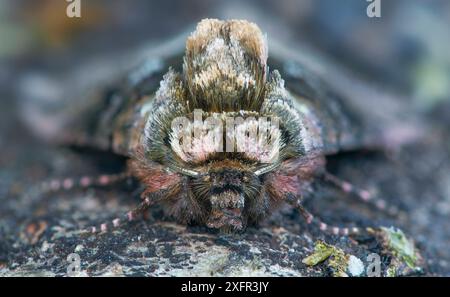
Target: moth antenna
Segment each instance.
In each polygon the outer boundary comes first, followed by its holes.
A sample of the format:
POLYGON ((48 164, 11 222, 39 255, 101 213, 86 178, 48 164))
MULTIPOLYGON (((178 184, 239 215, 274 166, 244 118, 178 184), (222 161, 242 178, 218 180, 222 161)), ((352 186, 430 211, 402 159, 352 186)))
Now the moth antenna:
POLYGON ((356 235, 361 234, 362 229, 357 227, 341 227, 329 225, 323 222, 323 221, 316 217, 303 207, 299 198, 293 203, 291 203, 304 217, 308 225, 316 225, 322 232, 329 233, 335 235, 343 235, 345 236, 350 235, 356 235))
POLYGON ((116 229, 126 224, 135 220, 139 214, 142 214, 149 208, 157 202, 157 200, 153 200, 148 197, 146 197, 137 207, 132 210, 127 212, 120 216, 96 226, 89 227, 89 228, 82 231, 92 234, 103 233, 116 229))
POLYGON ((397 216, 400 211, 397 206, 389 204, 383 199, 377 197, 368 191, 363 189, 358 188, 348 181, 342 180, 336 176, 330 173, 326 172, 322 174, 323 180, 329 183, 345 193, 351 194, 350 196, 356 197, 362 202, 370 205, 381 211, 386 213, 392 216, 397 216))

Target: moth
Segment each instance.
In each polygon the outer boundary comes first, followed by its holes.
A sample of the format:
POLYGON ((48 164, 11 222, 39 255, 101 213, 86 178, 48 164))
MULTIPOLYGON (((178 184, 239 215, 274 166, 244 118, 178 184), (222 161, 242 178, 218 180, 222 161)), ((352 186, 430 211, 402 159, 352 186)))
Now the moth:
POLYGON ((55 191, 95 185, 107 185, 130 176, 136 178, 144 187, 141 204, 121 217, 90 229, 91 232, 103 232, 135 219, 137 215, 155 204, 161 204, 166 214, 174 218, 181 224, 197 224, 227 232, 240 231, 263 220, 283 204, 287 203, 301 212, 308 223, 315 224, 323 231, 344 235, 361 232, 358 227, 343 227, 329 226, 304 208, 302 202, 305 195, 314 195, 311 185, 316 179, 320 179, 383 210, 396 214, 396 207, 387 205, 385 201, 327 172, 326 157, 342 152, 373 147, 380 147, 399 139, 399 129, 385 130, 388 120, 374 120, 367 111, 383 101, 375 102, 376 95, 359 97, 345 92, 345 83, 327 84, 326 78, 315 76, 295 58, 295 49, 269 57, 267 38, 256 24, 243 20, 231 20, 203 19, 187 38, 184 53, 176 52, 160 59, 151 59, 108 92, 98 92, 93 96, 73 98, 62 108, 54 109, 45 116, 32 117, 33 126, 48 139, 60 144, 94 148, 127 157, 127 172, 118 174, 74 179, 53 180, 42 185, 45 191, 55 191), (200 122, 211 116, 220 124, 224 124, 226 119, 239 117, 242 121, 233 123, 232 128, 219 130, 215 138, 208 138, 206 131, 200 131, 196 138, 191 129, 183 137, 197 142, 197 148, 189 151, 183 148, 179 132, 184 130, 173 124, 178 117, 193 121, 195 112, 201 110, 200 122), (236 150, 236 144, 232 142, 230 150, 208 150, 207 148, 230 139, 230 133, 240 130, 244 136, 249 135, 252 124, 260 118, 278 119, 278 125, 269 138, 271 146, 267 148, 254 138, 246 138, 248 150, 236 150))

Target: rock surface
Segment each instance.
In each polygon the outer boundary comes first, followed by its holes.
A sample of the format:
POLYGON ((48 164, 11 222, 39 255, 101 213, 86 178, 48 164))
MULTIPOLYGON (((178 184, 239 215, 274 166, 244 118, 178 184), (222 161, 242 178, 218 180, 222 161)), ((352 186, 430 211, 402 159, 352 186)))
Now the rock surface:
MULTIPOLYGON (((181 226, 162 216, 160 209, 154 208, 147 218, 110 233, 87 236, 78 232, 81 228, 102 222, 130 209, 139 201, 132 186, 124 185, 110 188, 45 195, 32 204, 27 195, 36 183, 52 177, 71 177, 105 172, 113 169, 107 156, 82 154, 61 148, 48 147, 31 136, 16 117, 18 95, 15 91, 18 74, 33 64, 41 65, 58 59, 50 50, 44 58, 40 56, 48 47, 35 52, 31 45, 27 56, 18 58, 9 64, 2 61, 0 71, 0 276, 98 276, 103 275, 164 276, 253 276, 257 275, 292 276, 371 276, 379 254, 381 276, 405 275, 450 276, 450 161, 449 100, 434 101, 423 121, 433 126, 433 132, 420 142, 412 144, 399 151, 383 153, 369 152, 349 153, 329 159, 329 169, 335 174, 375 193, 403 211, 400 216, 392 218, 337 191, 320 183, 314 185, 322 190, 320 196, 305 202, 307 207, 327 223, 348 226, 355 225, 373 228, 360 236, 333 236, 322 234, 316 229, 307 227, 300 215, 288 207, 281 210, 259 226, 250 228, 241 234, 218 234, 199 226, 181 226), (402 230, 380 229, 394 225, 402 230)), ((356 30, 365 26, 336 26, 335 20, 347 18, 350 14, 333 0, 335 9, 325 9, 324 1, 317 1, 319 9, 271 7, 268 1, 263 1, 271 13, 287 14, 263 19, 285 21, 302 36, 301 31, 310 28, 322 30, 324 21, 332 30, 328 32, 312 31, 310 40, 321 36, 332 52, 345 40, 347 44, 339 52, 348 59, 339 59, 346 63, 357 64, 355 57, 363 58, 376 65, 376 71, 369 72, 367 67, 358 68, 374 80, 388 80, 393 84, 400 84, 389 73, 396 74, 400 81, 413 77, 404 64, 410 65, 409 45, 404 47, 405 51, 390 50, 390 60, 383 55, 378 58, 370 48, 379 49, 378 45, 398 46, 398 36, 389 25, 372 28, 371 34, 349 34, 360 39, 347 38, 350 27, 356 30), (319 21, 305 26, 306 17, 297 16, 295 10, 315 14, 308 19, 319 21), (378 39, 368 40, 367 36, 382 36, 382 42, 378 39), (329 32, 339 34, 331 39, 329 32)), ((108 23, 102 36, 110 35, 110 45, 87 29, 89 45, 81 48, 94 48, 94 44, 105 43, 101 53, 129 43, 117 41, 117 32, 127 32, 138 40, 161 36, 185 27, 179 23, 195 22, 203 16, 218 15, 209 11, 211 1, 180 2, 180 8, 174 12, 172 5, 140 0, 147 6, 136 6, 135 12, 151 12, 156 15, 136 14, 142 18, 121 18, 117 20, 140 20, 129 31, 111 30, 108 23)), ((355 0, 356 8, 353 13, 358 21, 366 4, 355 0)), ((400 6, 401 14, 391 13, 392 18, 409 17, 400 6)), ((80 59, 66 59, 60 54, 60 60, 77 64, 80 59)), ((231 15, 239 18, 244 10, 237 1, 238 13, 231 15)), ((420 78, 418 82, 434 86, 428 79, 420 78)), ((434 36, 426 31, 423 42, 434 36)), ((382 17, 385 25, 389 19, 387 14, 382 17)), ((411 1, 405 1, 407 7, 412 6, 411 1)), ((442 37, 432 39, 442 43, 442 37)), ((448 35, 444 25, 443 36, 448 35)), ((104 7, 114 7, 108 2, 104 7)), ((416 27, 426 27, 417 22, 416 27)), ((449 64, 437 62, 444 67, 449 64)), ((222 11, 237 12, 218 8, 222 11)))

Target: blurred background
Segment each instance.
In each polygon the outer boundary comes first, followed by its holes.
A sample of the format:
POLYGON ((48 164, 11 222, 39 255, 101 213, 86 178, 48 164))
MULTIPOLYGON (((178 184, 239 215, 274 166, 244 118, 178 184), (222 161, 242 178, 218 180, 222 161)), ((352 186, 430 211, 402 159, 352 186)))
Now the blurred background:
POLYGON ((381 18, 369 18, 366 14, 366 8, 371 3, 364 0, 295 0, 217 1, 195 0, 188 1, 102 0, 80 0, 82 18, 70 18, 66 16, 66 8, 71 3, 61 0, 0 0, 0 79, 2 90, 16 80, 17 75, 30 68, 67 67, 89 56, 106 55, 112 52, 120 52, 152 41, 169 38, 192 29, 196 22, 205 17, 232 18, 245 18, 255 21, 268 33, 285 34, 284 30, 289 30, 289 37, 316 47, 370 79, 400 90, 414 98, 422 107, 429 108, 449 98, 450 88, 450 2, 445 0, 407 0, 381 1, 381 18))
MULTIPOLYGON (((119 61, 126 61, 129 53, 143 46, 158 44, 177 36, 186 36, 202 18, 243 18, 256 22, 267 34, 270 46, 271 36, 286 40, 292 40, 318 52, 350 70, 359 78, 401 96, 433 125, 447 132, 450 122, 450 0, 381 0, 381 18, 369 18, 365 12, 370 2, 363 0, 270 0, 238 1, 188 0, 81 0, 81 18, 68 18, 65 11, 70 2, 62 0, 0 0, 0 200, 21 191, 18 182, 33 182, 62 172, 66 173, 71 160, 63 160, 58 152, 49 150, 35 139, 20 119, 23 98, 53 98, 67 91, 61 84, 79 89, 77 69, 79 65, 101 65, 106 67, 92 67, 91 75, 96 78, 120 71, 119 61)), ((411 199, 425 203, 417 208, 416 223, 411 225, 411 233, 427 237, 432 243, 427 251, 435 257, 438 273, 450 271, 449 262, 438 262, 445 258, 450 259, 448 217, 450 213, 450 167, 448 163, 450 148, 450 137, 448 132, 434 148, 422 147, 419 152, 427 152, 410 171, 421 171, 420 178, 427 176, 433 179, 427 183, 433 187, 425 194, 412 187, 410 191, 422 195, 411 199), (441 229, 430 226, 431 218, 441 222, 441 229)), ((0 216, 9 216, 8 206, 0 207, 0 216)), ((0 239, 0 263, 5 260, 1 255, 2 244, 0 239)), ((92 82, 89 75, 79 79, 92 82)))

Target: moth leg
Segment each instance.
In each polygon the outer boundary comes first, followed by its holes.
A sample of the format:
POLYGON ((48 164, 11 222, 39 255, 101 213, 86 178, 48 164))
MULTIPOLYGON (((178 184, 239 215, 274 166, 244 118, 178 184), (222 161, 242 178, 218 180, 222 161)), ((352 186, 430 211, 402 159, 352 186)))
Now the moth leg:
POLYGON ((384 200, 380 198, 376 197, 368 191, 363 189, 359 189, 349 182, 341 179, 330 173, 324 172, 322 176, 324 181, 329 183, 345 193, 351 194, 350 196, 358 198, 361 201, 368 204, 373 206, 379 210, 384 212, 392 216, 397 216, 399 213, 399 209, 394 205, 390 205, 384 200))
POLYGON ((142 213, 156 203, 148 198, 145 198, 137 207, 130 211, 129 211, 121 216, 113 219, 107 222, 102 223, 98 226, 93 226, 83 231, 90 233, 94 233, 107 232, 108 230, 115 229, 121 226, 126 222, 134 221, 137 216, 142 213))
POLYGON ((66 191, 77 189, 83 189, 88 188, 94 186, 102 186, 104 187, 112 185, 116 183, 124 180, 130 176, 130 174, 126 172, 115 174, 104 174, 96 176, 84 176, 77 178, 73 178, 53 179, 44 182, 40 184, 39 190, 43 193, 66 191))
POLYGON ((110 186, 116 183, 123 181, 131 176, 128 172, 121 172, 123 173, 111 174, 104 174, 96 176, 84 176, 76 178, 72 178, 52 179, 43 182, 31 188, 24 196, 26 203, 30 203, 37 202, 42 195, 53 193, 66 191, 79 190, 85 189, 96 186, 99 187, 105 187, 110 186))
POLYGON ((361 233, 361 229, 357 227, 341 227, 329 225, 323 222, 321 219, 316 217, 303 207, 301 200, 297 198, 288 202, 292 205, 292 206, 300 212, 305 219, 308 225, 315 225, 323 232, 330 233, 334 235, 355 235, 361 233))
POLYGON ((149 194, 143 198, 142 202, 136 207, 132 210, 127 212, 119 217, 117 217, 107 222, 103 223, 98 226, 93 226, 87 229, 83 230, 84 232, 94 234, 104 232, 111 230, 116 229, 122 226, 126 223, 132 222, 137 218, 139 214, 143 214, 146 210, 160 201, 165 197, 167 197, 167 190, 161 190, 154 193, 149 194))

